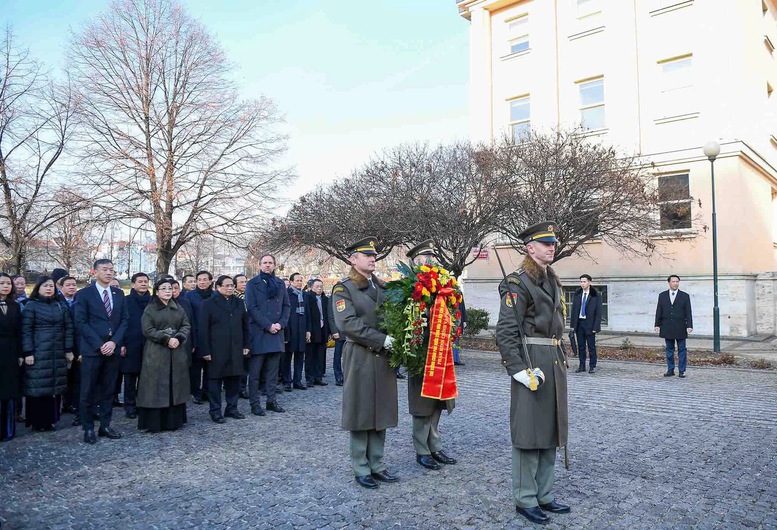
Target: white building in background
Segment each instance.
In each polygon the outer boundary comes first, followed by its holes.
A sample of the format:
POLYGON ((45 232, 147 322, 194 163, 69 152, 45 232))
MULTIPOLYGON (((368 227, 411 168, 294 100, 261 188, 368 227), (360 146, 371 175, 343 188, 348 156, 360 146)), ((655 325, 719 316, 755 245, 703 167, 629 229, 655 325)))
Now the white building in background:
MULTIPOLYGON (((587 250, 594 259, 566 258, 554 266, 572 292, 581 273, 589 273, 605 294, 605 327, 612 330, 652 332, 657 293, 667 288, 666 277, 671 273, 682 276, 681 288, 691 294, 696 333, 712 334, 712 258, 710 165, 701 148, 708 141, 717 140, 723 148, 715 163, 721 334, 736 336, 777 334, 777 95, 773 92, 777 84, 777 6, 773 0, 459 0, 456 7, 470 25, 471 139, 486 141, 523 130, 583 126, 589 139, 615 145, 624 152, 636 153, 653 163, 658 186, 679 184, 685 192, 657 210, 663 230, 654 235, 663 255, 652 260, 628 260, 605 244, 592 242, 587 250), (668 241, 668 234, 682 239, 668 241)), ((499 269, 492 254, 467 268, 467 306, 487 308, 496 319, 499 269)), ((504 249, 509 266, 517 267, 522 257, 504 249)))

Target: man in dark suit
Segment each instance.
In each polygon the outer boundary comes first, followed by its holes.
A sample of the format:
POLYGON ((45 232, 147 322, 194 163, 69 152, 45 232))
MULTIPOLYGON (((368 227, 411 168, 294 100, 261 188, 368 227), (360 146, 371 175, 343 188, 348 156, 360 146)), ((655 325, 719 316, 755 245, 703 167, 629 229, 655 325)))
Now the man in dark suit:
POLYGON ((287 326, 284 328, 285 340, 285 350, 282 361, 282 369, 283 383, 286 391, 292 391, 292 388, 302 390, 308 389, 302 382, 302 373, 306 363, 306 345, 310 338, 310 327, 309 316, 306 310, 306 303, 305 294, 303 290, 304 279, 300 273, 295 272, 290 277, 291 284, 288 288, 288 294, 290 305, 290 314, 287 326))
POLYGON ((190 321, 193 352, 190 369, 190 385, 194 404, 201 404, 207 401, 208 373, 208 363, 203 361, 197 350, 199 315, 202 303, 213 295, 213 276, 209 271, 203 270, 196 273, 196 288, 183 293, 182 298, 188 300, 193 310, 193 320, 190 321))
POLYGON ((576 335, 578 346, 579 365, 576 372, 586 372, 586 349, 589 354, 589 373, 594 374, 597 366, 597 355, 595 339, 595 334, 601 331, 602 305, 602 299, 600 293, 591 285, 592 279, 590 275, 584 274, 579 277, 581 287, 577 289, 574 295, 571 313, 571 326, 576 335))
POLYGON ((667 364, 667 371, 663 377, 674 376, 675 364, 674 360, 675 342, 677 345, 677 349, 679 365, 679 377, 684 379, 687 362, 686 338, 693 330, 691 303, 689 295, 685 292, 679 290, 680 276, 672 275, 668 277, 669 290, 659 293, 655 319, 655 329, 665 341, 667 364))
POLYGON ((151 298, 149 291, 149 276, 141 271, 131 277, 132 287, 130 293, 125 299, 128 310, 128 328, 125 338, 125 343, 121 349, 121 371, 124 382, 124 406, 126 418, 137 419, 136 399, 137 395, 137 386, 142 364, 142 358, 145 341, 142 331, 141 318, 151 298))
POLYGON ((249 383, 249 398, 252 414, 263 417, 265 413, 261 406, 259 386, 260 375, 264 375, 267 396, 266 409, 280 413, 286 411, 276 402, 276 392, 280 360, 284 350, 284 329, 288 323, 290 311, 289 297, 284 282, 275 276, 276 261, 274 256, 267 254, 260 257, 260 274, 251 279, 247 284, 245 296, 245 304, 249 314, 250 338, 249 383))
POLYGON ((310 328, 310 339, 306 347, 306 354, 305 358, 307 385, 327 386, 327 383, 323 381, 323 375, 325 371, 327 343, 330 335, 327 312, 328 308, 327 296, 323 294, 323 282, 319 279, 313 279, 310 289, 306 294, 306 307, 310 328))
POLYGON ((94 430, 94 412, 99 408, 100 427, 98 435, 116 440, 122 436, 111 427, 113 392, 116 386, 121 359, 119 355, 118 347, 123 344, 128 325, 128 313, 123 291, 110 285, 114 275, 113 263, 108 259, 100 259, 93 264, 96 282, 80 290, 75 296, 75 311, 76 327, 82 359, 81 376, 80 414, 85 443, 94 444, 97 440, 94 430))
MULTIPOLYGON (((71 412, 74 416, 72 426, 81 426, 79 411, 80 393, 81 384, 80 379, 81 356, 78 351, 78 340, 77 335, 74 338, 74 358, 68 369, 68 389, 63 400, 63 412, 71 412)), ((75 302, 75 295, 78 289, 76 279, 71 276, 67 275, 59 279, 59 292, 67 305, 70 313, 71 320, 75 322, 74 306, 75 302)))

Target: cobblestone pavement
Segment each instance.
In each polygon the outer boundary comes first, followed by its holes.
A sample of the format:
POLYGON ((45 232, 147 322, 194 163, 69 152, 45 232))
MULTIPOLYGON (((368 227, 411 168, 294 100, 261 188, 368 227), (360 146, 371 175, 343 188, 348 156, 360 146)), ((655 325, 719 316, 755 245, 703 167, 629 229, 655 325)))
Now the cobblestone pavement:
MULTIPOLYGON (((176 433, 144 434, 120 414, 114 425, 125 437, 117 442, 101 439, 95 447, 82 444, 80 428, 63 427, 54 433, 23 433, 14 440, 0 445, 0 515, 6 519, 5 528, 374 528, 464 529, 517 528, 532 526, 516 516, 510 494, 509 382, 494 353, 464 352, 466 366, 459 368, 460 396, 455 413, 440 420, 448 451, 460 461, 435 473, 415 464, 405 398, 406 384, 400 380, 400 426, 387 434, 386 461, 402 480, 371 491, 360 488, 353 480, 347 457, 348 435, 339 429, 341 388, 330 386, 280 395, 287 413, 214 424, 209 419, 206 406, 189 405, 189 423, 176 433)), ((777 426, 775 420, 777 374, 745 370, 689 367, 688 379, 663 378, 660 366, 603 362, 597 375, 570 373, 570 471, 565 470, 559 453, 556 477, 557 498, 574 506, 572 514, 554 516, 550 528, 701 528, 777 528, 777 426)), ((248 413, 248 403, 241 400, 241 411, 248 413)), ((65 415, 62 425, 70 425, 71 416, 65 415)))

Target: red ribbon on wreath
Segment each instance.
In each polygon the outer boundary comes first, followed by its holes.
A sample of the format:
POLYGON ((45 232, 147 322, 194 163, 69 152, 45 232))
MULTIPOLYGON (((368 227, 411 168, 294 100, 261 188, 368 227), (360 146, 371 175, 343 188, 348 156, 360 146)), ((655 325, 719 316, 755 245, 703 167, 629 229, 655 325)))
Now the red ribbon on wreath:
POLYGON ((446 287, 438 291, 431 313, 429 326, 430 336, 421 392, 421 396, 441 400, 454 399, 458 394, 453 359, 451 332, 452 324, 452 319, 446 303, 447 297, 453 293, 453 289, 446 287))

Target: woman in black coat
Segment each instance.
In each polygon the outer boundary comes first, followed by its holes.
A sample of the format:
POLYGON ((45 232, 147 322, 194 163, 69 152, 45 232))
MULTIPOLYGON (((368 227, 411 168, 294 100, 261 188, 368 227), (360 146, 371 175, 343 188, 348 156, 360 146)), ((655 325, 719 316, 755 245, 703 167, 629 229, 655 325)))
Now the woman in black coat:
POLYGON ((68 363, 73 362, 73 326, 67 303, 58 297, 53 279, 47 276, 40 276, 22 313, 23 345, 25 368, 23 389, 26 400, 26 424, 37 431, 54 430, 54 424, 59 421, 62 395, 67 389, 67 377, 68 363))
POLYGON ((240 386, 240 378, 244 371, 243 360, 249 353, 248 315, 243 300, 234 295, 234 280, 230 277, 222 274, 216 281, 216 292, 202 303, 198 328, 198 348, 203 360, 208 363, 210 415, 215 423, 225 423, 224 416, 242 420, 245 416, 237 409, 240 386), (223 416, 221 412, 221 389, 222 383, 225 389, 227 403, 223 416))
POLYGON ((16 419, 16 403, 19 399, 19 367, 23 359, 21 339, 21 321, 20 306, 14 301, 12 279, 7 273, 0 273, 0 441, 10 440, 15 435, 16 419))

